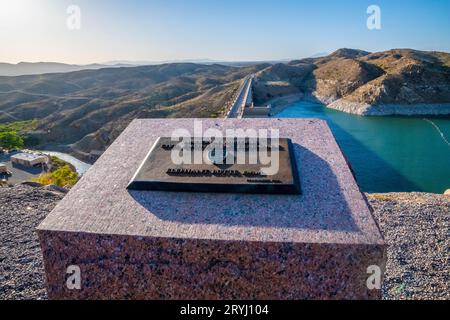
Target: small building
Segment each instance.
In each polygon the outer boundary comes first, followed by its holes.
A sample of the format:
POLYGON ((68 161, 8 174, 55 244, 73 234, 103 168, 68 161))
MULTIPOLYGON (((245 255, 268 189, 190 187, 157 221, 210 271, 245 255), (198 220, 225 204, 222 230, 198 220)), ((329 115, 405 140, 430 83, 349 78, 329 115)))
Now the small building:
POLYGON ((6 164, 2 163, 0 163, 0 174, 3 174, 8 172, 8 170, 6 164))
POLYGON ((43 155, 39 155, 28 153, 18 153, 20 154, 12 155, 10 159, 12 164, 18 164, 29 167, 33 167, 35 166, 47 164, 49 160, 47 156, 43 155))
POLYGON ((245 108, 243 112, 243 118, 266 118, 270 116, 271 107, 270 105, 262 106, 256 106, 252 104, 251 106, 245 108))

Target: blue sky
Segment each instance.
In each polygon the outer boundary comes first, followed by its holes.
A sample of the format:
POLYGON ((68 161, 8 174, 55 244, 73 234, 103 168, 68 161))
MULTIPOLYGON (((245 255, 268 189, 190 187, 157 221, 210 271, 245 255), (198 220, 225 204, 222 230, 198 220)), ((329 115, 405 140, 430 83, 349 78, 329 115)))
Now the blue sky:
POLYGON ((0 38, 2 45, 0 52, 0 61, 7 62, 32 61, 54 61, 72 63, 86 63, 116 60, 144 60, 148 61, 182 59, 251 60, 295 59, 346 47, 375 51, 404 47, 426 50, 450 51, 450 0, 316 0, 312 1, 292 0, 125 0, 0 0, 0 38), (382 29, 369 31, 366 26, 367 7, 373 4, 380 6, 382 29), (67 7, 71 4, 79 5, 81 12, 81 29, 71 31, 66 27, 67 7))

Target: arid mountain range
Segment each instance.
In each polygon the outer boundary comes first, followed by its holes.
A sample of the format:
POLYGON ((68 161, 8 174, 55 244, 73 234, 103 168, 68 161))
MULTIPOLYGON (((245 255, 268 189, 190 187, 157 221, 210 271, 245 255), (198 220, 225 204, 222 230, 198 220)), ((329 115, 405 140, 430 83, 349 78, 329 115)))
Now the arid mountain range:
POLYGON ((292 61, 288 63, 262 63, 243 67, 215 64, 176 63, 148 66, 129 67, 10 77, 0 77, 0 123, 38 119, 38 125, 32 133, 42 144, 63 147, 83 158, 87 158, 92 150, 104 150, 134 118, 195 117, 220 117, 225 115, 242 80, 248 74, 257 74, 253 86, 255 104, 283 105, 290 101, 306 99, 319 101, 334 109, 362 115, 377 115, 400 114, 405 115, 428 114, 450 114, 450 53, 426 52, 404 49, 375 53, 349 49, 341 49, 327 56, 292 61))
POLYGON ((63 73, 84 70, 95 70, 103 68, 130 67, 134 66, 134 65, 123 63, 101 64, 95 64, 79 65, 69 64, 50 62, 37 62, 33 63, 27 62, 21 62, 16 64, 4 63, 0 63, 0 76, 9 76, 32 75, 50 73, 63 73))
POLYGON ((104 150, 134 118, 197 117, 219 117, 225 114, 243 78, 249 74, 257 72, 269 66, 268 64, 245 67, 235 67, 219 65, 205 65, 188 63, 149 66, 88 70, 66 73, 35 75, 12 77, 0 77, 0 123, 37 119, 39 123, 33 134, 41 143, 54 146, 68 146, 72 152, 84 158, 91 150, 104 150))
POLYGON ((20 62, 16 64, 0 62, 0 76, 10 76, 33 75, 51 73, 64 73, 85 70, 96 70, 104 68, 134 67, 143 66, 158 65, 178 63, 191 63, 207 65, 220 64, 220 65, 242 67, 266 63, 275 64, 273 63, 288 62, 288 60, 272 61, 222 61, 207 59, 188 59, 186 60, 152 61, 111 61, 103 63, 81 64, 83 65, 73 64, 69 64, 53 62, 20 62))
POLYGON ((323 57, 298 60, 285 64, 275 64, 261 71, 257 75, 254 87, 254 98, 256 103, 261 104, 266 103, 283 104, 288 96, 292 99, 308 99, 317 100, 334 109, 361 115, 385 115, 450 114, 450 54, 439 52, 426 52, 407 49, 400 49, 374 53, 350 49, 340 49, 330 55, 323 57))

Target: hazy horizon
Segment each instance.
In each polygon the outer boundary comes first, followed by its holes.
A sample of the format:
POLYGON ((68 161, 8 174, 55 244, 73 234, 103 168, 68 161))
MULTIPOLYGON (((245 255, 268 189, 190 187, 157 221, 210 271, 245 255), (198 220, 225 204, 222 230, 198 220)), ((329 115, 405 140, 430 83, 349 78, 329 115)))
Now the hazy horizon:
POLYGON ((32 62, 52 62, 82 65, 115 61, 146 62, 156 62, 194 60, 207 60, 233 62, 254 61, 273 61, 299 59, 326 52, 330 53, 340 48, 352 48, 374 52, 397 48, 410 48, 418 50, 450 52, 450 21, 446 16, 450 9, 450 1, 443 0, 429 1, 348 0, 334 1, 319 0, 314 2, 293 0, 260 2, 255 0, 218 2, 202 0, 193 1, 135 0, 127 1, 47 0, 0 0, 0 38, 5 43, 0 53, 0 62, 7 63, 32 62), (366 23, 369 16, 366 8, 375 3, 381 9, 381 30, 369 30, 366 23), (80 11, 79 28, 69 28, 67 22, 75 14, 69 7, 75 4, 80 11))
MULTIPOLYGON (((35 64, 40 63, 57 63, 71 65, 76 65, 80 66, 97 64, 102 65, 125 64, 129 64, 142 65, 148 63, 156 64, 171 63, 196 62, 200 63, 204 62, 219 63, 236 63, 243 62, 256 63, 260 62, 261 63, 273 61, 290 61, 298 59, 302 59, 307 58, 324 56, 328 55, 340 49, 355 49, 359 50, 368 51, 363 49, 357 48, 351 48, 341 47, 329 52, 321 52, 308 56, 297 57, 280 59, 272 59, 260 60, 256 59, 244 60, 219 60, 208 58, 189 58, 161 60, 126 60, 128 59, 105 61, 94 61, 86 63, 75 63, 60 61, 26 61, 10 62, 0 61, 0 63, 5 63, 13 65, 17 65, 21 63, 31 63, 35 64)), ((386 50, 404 49, 408 49, 419 50, 414 48, 391 48, 386 50)), ((440 51, 438 50, 423 50, 426 51, 440 51)), ((442 51, 440 52, 450 53, 450 51, 442 51)))
MULTIPOLYGON (((193 61, 206 62, 227 62, 225 63, 254 62, 279 61, 288 61, 291 59, 280 59, 258 60, 254 59, 248 60, 219 60, 208 58, 183 58, 179 59, 170 60, 172 59, 164 60, 129 60, 125 59, 121 60, 101 61, 94 61, 86 63, 74 63, 62 61, 24 61, 12 62, 0 61, 0 63, 5 63, 15 65, 22 63, 54 63, 72 65, 79 65, 106 64, 123 64, 130 63, 134 64, 155 63, 178 62, 189 62, 193 61)), ((306 57, 299 57, 302 58, 308 58, 306 57)))

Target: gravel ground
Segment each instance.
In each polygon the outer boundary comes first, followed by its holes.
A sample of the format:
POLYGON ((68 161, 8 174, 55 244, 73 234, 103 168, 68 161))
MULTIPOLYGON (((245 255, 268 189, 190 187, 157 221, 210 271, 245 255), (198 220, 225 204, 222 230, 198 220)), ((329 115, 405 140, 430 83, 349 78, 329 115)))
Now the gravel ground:
POLYGON ((37 236, 34 229, 53 208, 59 200, 63 198, 64 193, 23 185, 18 185, 11 188, 0 188, 0 299, 46 299, 46 293, 44 288, 43 267, 37 236))
MULTIPOLYGON (((450 269, 449 264, 450 242, 450 196, 419 193, 393 193, 391 194, 367 194, 369 201, 374 209, 374 214, 389 246, 386 276, 383 289, 383 299, 450 299, 450 269)), ((46 294, 43 285, 43 268, 39 246, 34 229, 64 195, 60 192, 29 186, 19 185, 12 188, 0 188, 0 299, 46 299, 46 294)))
POLYGON ((392 193, 367 195, 374 210, 374 215, 377 220, 388 245, 388 257, 383 292, 384 299, 450 299, 450 266, 449 262, 450 244, 450 196, 420 193, 392 193))

